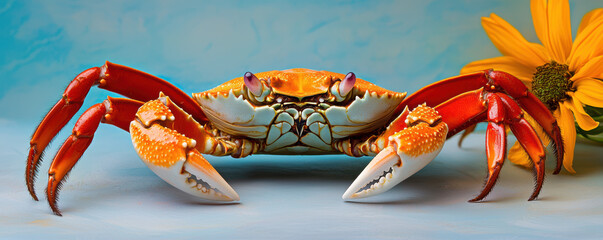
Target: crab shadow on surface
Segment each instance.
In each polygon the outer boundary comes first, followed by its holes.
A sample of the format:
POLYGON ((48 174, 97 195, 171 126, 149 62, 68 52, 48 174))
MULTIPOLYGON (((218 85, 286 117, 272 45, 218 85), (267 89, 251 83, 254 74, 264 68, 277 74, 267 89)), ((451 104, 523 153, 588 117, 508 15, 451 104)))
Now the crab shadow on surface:
MULTIPOLYGON (((356 158, 338 155, 306 156, 277 156, 259 155, 242 159, 235 159, 228 157, 206 157, 234 189, 240 192, 250 185, 269 182, 285 186, 316 185, 327 181, 329 191, 336 191, 338 196, 343 193, 356 177, 361 172, 371 159, 370 157, 356 158)), ((108 181, 96 177, 86 181, 86 187, 77 182, 75 187, 68 187, 62 190, 63 196, 58 206, 65 212, 74 212, 88 206, 92 206, 118 198, 130 198, 140 194, 152 199, 156 202, 176 202, 193 205, 223 206, 236 205, 240 203, 224 203, 203 200, 182 192, 162 180, 149 170, 143 166, 131 168, 123 168, 110 174, 116 178, 108 181), (123 183, 141 180, 145 182, 132 185, 123 183)), ((476 192, 481 184, 481 180, 464 174, 454 173, 442 173, 443 169, 436 167, 432 169, 428 167, 400 184, 390 191, 387 196, 374 199, 370 198, 354 203, 371 204, 405 204, 428 203, 450 196, 464 200, 470 195, 463 194, 463 185, 474 184, 476 192)), ((245 195, 241 195, 243 205, 247 203, 245 195)))
MULTIPOLYGON (((236 159, 229 157, 221 157, 205 156, 235 190, 244 192, 249 185, 271 182, 294 187, 307 184, 329 183, 328 189, 342 194, 372 158, 370 157, 355 158, 342 155, 288 156, 272 155, 256 155, 246 158, 236 159)), ((486 175, 485 152, 481 144, 483 140, 473 141, 469 144, 465 143, 462 148, 457 148, 455 140, 449 140, 441 154, 429 165, 388 192, 374 197, 348 202, 352 204, 443 204, 451 202, 464 202, 477 195, 480 191, 486 175)), ((127 153, 111 153, 122 160, 121 166, 113 166, 107 178, 99 177, 83 180, 77 180, 76 186, 69 187, 70 180, 62 191, 64 197, 59 204, 63 211, 70 212, 107 201, 111 201, 119 196, 127 198, 142 194, 159 202, 172 202, 195 205, 222 206, 238 205, 240 203, 222 203, 202 200, 184 193, 164 182, 142 164, 135 154, 127 153), (132 181, 144 181, 133 186, 126 183, 132 181)), ((529 195, 530 187, 521 188, 521 191, 510 190, 500 192, 501 188, 532 185, 531 170, 518 168, 507 161, 496 186, 485 202, 524 201, 529 195)), ((573 176, 562 170, 561 177, 586 177, 603 171, 603 161, 596 159, 599 145, 580 144, 576 150, 575 170, 579 173, 573 176)), ((550 154, 547 161, 547 178, 556 177, 551 174, 554 163, 550 154)), ((72 175, 71 181, 80 178, 85 173, 75 170, 81 173, 72 175)), ((241 194, 243 204, 247 204, 247 196, 241 194)), ((539 200, 551 200, 551 197, 543 196, 539 200)))

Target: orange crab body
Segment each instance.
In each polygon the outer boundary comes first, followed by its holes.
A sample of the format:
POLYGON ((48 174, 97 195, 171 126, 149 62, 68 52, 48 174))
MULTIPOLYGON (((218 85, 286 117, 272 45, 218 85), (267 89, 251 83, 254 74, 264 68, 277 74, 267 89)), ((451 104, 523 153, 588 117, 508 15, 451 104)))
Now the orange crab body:
POLYGON ((263 141, 263 147, 259 153, 294 154, 313 154, 340 153, 331 143, 355 135, 365 135, 387 125, 387 121, 391 119, 395 110, 407 94, 389 91, 360 79, 355 80, 353 91, 344 96, 340 96, 338 90, 339 82, 346 78, 344 74, 304 69, 293 69, 282 71, 273 71, 256 74, 261 87, 259 94, 255 96, 246 90, 243 77, 231 80, 213 89, 192 95, 210 121, 219 130, 233 136, 242 136, 263 141))
POLYGON ((47 200, 55 214, 61 215, 56 203, 59 187, 89 145, 99 124, 108 123, 129 132, 135 149, 145 164, 161 178, 183 191, 201 198, 222 201, 239 201, 239 196, 202 155, 207 154, 218 156, 246 157, 252 154, 334 154, 341 153, 356 157, 369 155, 375 157, 342 196, 346 200, 367 197, 386 191, 424 167, 438 154, 447 138, 479 122, 489 122, 486 134, 486 157, 488 161, 488 174, 486 184, 480 194, 470 201, 479 201, 489 193, 497 178, 506 154, 506 127, 510 128, 533 160, 536 173, 536 186, 530 200, 538 197, 544 177, 544 149, 533 128, 523 117, 523 111, 528 112, 553 140, 558 154, 556 174, 560 169, 563 148, 557 124, 549 111, 518 79, 506 73, 490 70, 449 78, 427 86, 406 98, 406 94, 387 90, 356 77, 354 73, 343 74, 305 69, 294 69, 253 74, 248 72, 215 88, 189 96, 169 83, 151 75, 123 66, 107 62, 104 66, 87 70, 78 75, 67 88, 63 96, 44 118, 32 136, 26 171, 27 187, 36 201, 34 182, 43 151, 51 140, 77 112, 90 88, 95 85, 123 95, 128 98, 110 98, 89 108, 77 121, 71 135, 59 150, 52 162, 48 174, 47 200))

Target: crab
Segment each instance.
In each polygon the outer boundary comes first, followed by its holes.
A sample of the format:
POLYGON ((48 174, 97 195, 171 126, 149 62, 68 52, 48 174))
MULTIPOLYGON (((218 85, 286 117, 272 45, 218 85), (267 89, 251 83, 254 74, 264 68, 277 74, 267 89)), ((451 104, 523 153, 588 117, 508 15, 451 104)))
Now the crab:
POLYGON ((94 86, 123 95, 128 98, 109 98, 90 107, 78 119, 71 134, 57 152, 48 171, 47 201, 55 215, 61 215, 57 202, 59 191, 68 174, 90 144, 100 123, 111 124, 129 132, 134 148, 144 163, 158 176, 180 190, 204 199, 219 201, 240 201, 239 196, 202 155, 207 154, 217 156, 245 157, 254 154, 345 154, 356 157, 375 156, 342 196, 345 201, 352 201, 384 192, 420 170, 436 157, 448 138, 480 122, 489 123, 485 134, 487 169, 486 181, 480 193, 469 201, 474 202, 483 200, 494 186, 506 157, 507 129, 511 130, 532 160, 535 174, 535 187, 529 200, 535 200, 541 191, 545 173, 545 149, 533 127, 542 128, 552 140, 556 154, 556 174, 560 171, 563 153, 563 145, 558 124, 548 109, 515 77, 505 72, 489 70, 453 77, 433 83, 406 97, 406 93, 390 91, 356 77, 354 73, 345 74, 297 68, 288 70, 263 72, 255 74, 248 72, 215 88, 190 96, 166 81, 146 73, 107 61, 102 67, 94 67, 82 72, 68 85, 61 98, 47 114, 36 129, 31 139, 26 169, 26 181, 29 192, 34 200, 38 200, 34 185, 44 149, 57 134, 79 110, 89 90, 94 86), (523 117, 527 112, 534 120, 534 127, 523 117))

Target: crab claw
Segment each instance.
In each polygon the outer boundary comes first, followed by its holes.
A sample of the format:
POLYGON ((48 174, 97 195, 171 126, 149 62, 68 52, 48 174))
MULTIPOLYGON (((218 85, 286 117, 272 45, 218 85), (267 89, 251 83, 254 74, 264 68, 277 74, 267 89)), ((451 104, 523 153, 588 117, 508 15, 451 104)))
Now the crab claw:
POLYGON ((448 131, 447 125, 439 120, 439 115, 435 120, 429 118, 425 119, 417 118, 411 113, 408 117, 414 119, 415 123, 411 123, 411 127, 403 129, 389 137, 387 147, 380 151, 360 174, 342 196, 343 200, 349 200, 368 197, 384 192, 392 188, 424 167, 435 158, 442 148, 448 131))
POLYGON ((236 201, 241 200, 235 191, 208 162, 202 155, 195 151, 189 152, 186 160, 181 160, 170 167, 164 167, 155 165, 145 160, 146 164, 154 173, 173 186, 187 193, 204 199, 218 201, 236 201))
POLYGON ((422 155, 414 158, 403 153, 398 154, 394 147, 389 146, 381 151, 369 164, 354 181, 344 194, 342 198, 345 200, 351 200, 357 198, 363 198, 376 195, 384 192, 392 188, 424 167, 433 160, 439 151, 434 152, 422 155))
POLYGON ((138 118, 130 123, 130 132, 133 144, 136 151, 145 164, 158 176, 175 187, 187 193, 204 199, 220 201, 239 201, 239 196, 231 187, 199 152, 195 149, 196 141, 160 124, 165 122, 157 120, 174 119, 169 109, 162 111, 145 111, 145 108, 153 108, 160 109, 164 105, 158 100, 148 102, 142 106, 137 115, 138 118), (147 114, 140 114, 141 111, 147 114))

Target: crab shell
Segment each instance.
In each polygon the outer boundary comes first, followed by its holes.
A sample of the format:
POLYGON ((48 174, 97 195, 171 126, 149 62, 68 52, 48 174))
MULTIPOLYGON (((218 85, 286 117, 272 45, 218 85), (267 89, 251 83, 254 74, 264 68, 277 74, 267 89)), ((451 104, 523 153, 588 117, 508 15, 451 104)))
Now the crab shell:
POLYGON ((390 91, 353 76, 353 81, 347 79, 345 74, 304 69, 292 69, 281 71, 273 71, 258 73, 249 78, 243 77, 233 79, 213 89, 193 95, 214 127, 233 136, 241 136, 265 141, 264 153, 292 154, 303 153, 317 154, 336 153, 331 144, 336 140, 352 136, 361 136, 387 126, 398 106, 407 94, 390 91), (280 102, 279 96, 286 97, 287 102, 280 102))

